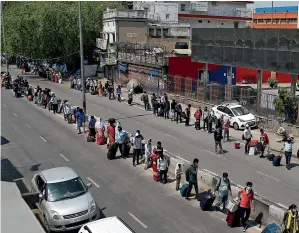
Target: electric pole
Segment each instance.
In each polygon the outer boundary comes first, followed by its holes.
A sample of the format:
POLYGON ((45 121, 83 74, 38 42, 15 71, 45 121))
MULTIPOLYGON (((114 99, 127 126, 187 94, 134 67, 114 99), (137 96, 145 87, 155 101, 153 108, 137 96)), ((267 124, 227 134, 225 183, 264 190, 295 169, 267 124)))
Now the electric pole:
POLYGON ((86 110, 86 103, 85 88, 84 71, 84 65, 83 48, 83 37, 82 20, 82 14, 81 1, 79 1, 79 24, 80 48, 80 71, 82 90, 82 100, 83 110, 85 114, 87 113, 86 110))

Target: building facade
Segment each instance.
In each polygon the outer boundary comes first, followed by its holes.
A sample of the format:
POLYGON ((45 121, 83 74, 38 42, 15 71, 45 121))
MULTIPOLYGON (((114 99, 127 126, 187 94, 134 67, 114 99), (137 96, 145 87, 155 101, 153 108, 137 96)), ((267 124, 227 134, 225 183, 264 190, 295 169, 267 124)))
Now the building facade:
POLYGON ((299 21, 298 14, 299 14, 298 10, 298 6, 289 6, 287 7, 273 7, 263 8, 259 8, 255 9, 253 16, 253 20, 250 24, 251 29, 252 28, 271 28, 280 29, 278 28, 285 29, 294 29, 299 28, 298 19, 299 21))

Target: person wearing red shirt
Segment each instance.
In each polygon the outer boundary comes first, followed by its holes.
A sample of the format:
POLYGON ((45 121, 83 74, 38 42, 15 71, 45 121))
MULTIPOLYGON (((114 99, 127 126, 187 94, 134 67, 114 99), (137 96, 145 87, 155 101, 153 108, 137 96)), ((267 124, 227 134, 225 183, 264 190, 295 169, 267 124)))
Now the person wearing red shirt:
POLYGON ((202 112, 201 107, 199 107, 194 114, 195 120, 196 118, 195 129, 200 130, 200 121, 202 116, 202 112))
POLYGON ((245 232, 247 229, 247 225, 246 223, 250 216, 251 210, 251 206, 252 208, 252 210, 255 211, 254 198, 254 192, 252 189, 252 182, 247 182, 246 186, 247 187, 239 191, 238 195, 240 200, 239 211, 240 216, 242 223, 243 228, 243 232, 245 232))
POLYGON ((260 141, 262 145, 262 149, 260 158, 264 158, 264 152, 269 143, 269 139, 267 133, 263 131, 265 130, 261 129, 260 130, 261 135, 260 137, 260 141))

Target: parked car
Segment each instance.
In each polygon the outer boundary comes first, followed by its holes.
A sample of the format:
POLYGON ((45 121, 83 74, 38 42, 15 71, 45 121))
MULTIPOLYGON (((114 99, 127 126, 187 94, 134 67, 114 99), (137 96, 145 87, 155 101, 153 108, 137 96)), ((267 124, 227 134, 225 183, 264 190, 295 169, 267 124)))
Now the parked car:
POLYGON ((236 130, 240 129, 244 129, 246 124, 247 124, 251 127, 256 127, 256 119, 254 115, 252 114, 244 107, 237 102, 225 102, 220 105, 216 106, 212 108, 214 112, 216 117, 219 118, 223 115, 229 117, 230 117, 231 126, 236 130))
POLYGON ((58 232, 67 231, 79 228, 83 225, 91 221, 98 219, 100 215, 99 209, 88 190, 91 186, 91 184, 85 185, 81 178, 79 176, 72 168, 66 167, 58 167, 38 172, 33 178, 31 183, 32 185, 32 192, 38 192, 40 200, 38 206, 42 213, 44 218, 44 225, 47 232, 55 231, 58 232))
POLYGON ((79 233, 98 233, 103 232, 103 233, 107 232, 112 233, 134 233, 134 231, 127 226, 127 224, 120 218, 116 216, 115 217, 111 217, 105 218, 95 221, 94 221, 83 226, 81 228, 79 231, 79 233))

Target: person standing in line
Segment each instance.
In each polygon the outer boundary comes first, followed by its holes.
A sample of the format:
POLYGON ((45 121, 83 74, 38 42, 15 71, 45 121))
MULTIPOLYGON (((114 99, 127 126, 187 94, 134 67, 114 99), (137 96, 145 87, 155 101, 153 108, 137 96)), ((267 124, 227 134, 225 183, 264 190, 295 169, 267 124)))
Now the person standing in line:
POLYGON ((264 158, 265 156, 264 157, 264 152, 266 148, 269 144, 269 140, 268 136, 266 132, 264 132, 264 129, 260 129, 261 136, 260 137, 260 141, 262 145, 262 149, 260 158, 264 158))
POLYGON ((188 104, 188 106, 185 111, 186 113, 186 117, 185 126, 189 126, 191 115, 191 104, 188 104))
POLYGON ((84 110, 80 108, 78 112, 77 113, 76 119, 77 123, 77 126, 78 134, 82 134, 81 129, 82 126, 84 131, 84 129, 83 125, 85 122, 85 115, 83 111, 84 110))
POLYGON ((294 142, 291 134, 284 143, 284 151, 286 162, 286 167, 289 171, 291 168, 291 163, 292 151, 292 147, 294 143, 294 142))
POLYGON ((175 170, 176 184, 176 190, 177 192, 180 188, 181 177, 183 173, 181 164, 178 163, 176 166, 175 170))
POLYGON ((200 122, 202 115, 202 111, 200 105, 194 114, 194 117, 196 121, 195 124, 195 129, 200 130, 200 122))
POLYGON ((245 232, 246 231, 248 226, 247 225, 246 223, 250 216, 251 210, 251 206, 252 208, 252 210, 255 211, 254 198, 254 192, 252 189, 252 182, 247 182, 246 186, 247 187, 239 191, 238 196, 240 200, 239 212, 241 219, 243 228, 243 232, 245 232))
POLYGON ((89 136, 95 137, 96 135, 96 131, 95 127, 96 123, 96 120, 93 115, 92 117, 91 115, 89 123, 89 136))
POLYGON ((207 108, 208 107, 205 107, 203 113, 202 111, 203 126, 204 131, 206 131, 206 128, 208 131, 208 124, 209 112, 207 108))
POLYGON ((151 102, 153 114, 156 115, 157 114, 156 110, 157 112, 157 98, 154 92, 151 97, 151 102))
POLYGON ((68 101, 66 101, 64 105, 63 111, 64 115, 64 119, 70 124, 71 120, 71 112, 72 110, 70 105, 68 101))
POLYGON ((187 180, 189 182, 188 187, 185 198, 186 200, 190 200, 190 195, 193 187, 194 185, 196 195, 195 197, 197 200, 199 192, 198 185, 197 177, 198 167, 199 160, 196 157, 193 161, 192 165, 190 165, 190 166, 186 172, 188 172, 189 177, 189 181, 187 180))
MULTIPOLYGON (((215 115, 213 110, 211 110, 208 117, 208 133, 212 134, 210 133, 212 133, 212 128, 213 124, 217 119, 215 115)), ((219 125, 219 128, 222 134, 222 125, 219 125)), ((214 126, 217 126, 217 122, 216 125, 214 126)))
POLYGON ((167 178, 168 164, 168 160, 164 155, 162 151, 159 160, 158 158, 157 165, 160 175, 160 182, 164 184, 168 183, 167 182, 167 178))
POLYGON ((131 89, 128 94, 128 103, 131 107, 133 100, 133 92, 131 89))
POLYGON ((180 124, 182 121, 182 115, 181 117, 182 112, 182 108, 180 103, 178 101, 175 107, 176 117, 176 123, 178 124, 180 120, 180 124))
POLYGON ((218 196, 219 200, 217 204, 216 205, 216 210, 218 211, 222 203, 223 205, 223 211, 225 211, 226 206, 228 199, 229 193, 232 197, 231 184, 230 186, 230 181, 228 178, 228 173, 225 172, 220 180, 217 182, 216 187, 214 192, 218 191, 219 195, 218 196))
POLYGON ((226 138, 227 143, 229 140, 229 132, 230 122, 230 118, 227 116, 226 115, 223 119, 223 142, 224 142, 226 138))
POLYGON ((137 160, 137 165, 141 164, 139 163, 139 159, 141 154, 142 148, 142 140, 144 139, 142 135, 141 135, 139 130, 137 130, 134 138, 134 147, 133 164, 134 168, 136 165, 135 161, 137 160))
POLYGON ((151 139, 148 139, 146 144, 145 145, 145 168, 144 166, 145 170, 149 167, 150 160, 149 162, 151 156, 152 150, 152 143, 151 139))
POLYGON ((222 140, 223 138, 221 129, 218 124, 217 126, 216 124, 216 128, 214 132, 215 149, 216 154, 218 151, 218 146, 219 148, 219 152, 220 154, 223 153, 222 146, 222 140))
POLYGON ((120 103, 121 101, 122 94, 121 87, 121 86, 119 85, 116 90, 117 94, 117 99, 120 103))
POLYGON ((128 134, 125 130, 123 130, 121 126, 118 126, 118 128, 119 136, 116 138, 119 145, 120 152, 123 159, 125 159, 127 155, 126 154, 126 149, 127 145, 130 140, 130 138, 128 134))
POLYGON ((80 92, 81 90, 81 79, 79 77, 77 80, 77 87, 80 92))
POLYGON ((149 99, 148 95, 146 91, 145 90, 142 96, 141 95, 141 100, 144 104, 144 107, 147 112, 149 109, 149 99))
POLYGON ((289 207, 288 211, 285 212, 284 215, 281 225, 282 227, 283 225, 286 231, 283 232, 288 233, 297 233, 299 232, 299 228, 298 223, 299 217, 297 207, 295 204, 293 204, 289 207))
POLYGON ((245 155, 249 154, 249 148, 250 150, 249 144, 251 140, 252 136, 251 130, 249 125, 247 123, 245 126, 245 129, 243 133, 243 138, 246 142, 245 145, 245 155))
POLYGON ((52 97, 50 101, 52 103, 52 107, 54 115, 56 112, 57 114, 58 108, 58 100, 54 93, 53 92, 52 97))
POLYGON ((176 118, 175 111, 176 101, 173 99, 171 103, 171 120, 175 120, 176 118))
POLYGON ((167 96, 165 97, 164 108, 164 117, 165 119, 169 119, 170 104, 170 103, 167 96))

